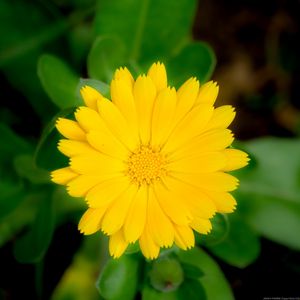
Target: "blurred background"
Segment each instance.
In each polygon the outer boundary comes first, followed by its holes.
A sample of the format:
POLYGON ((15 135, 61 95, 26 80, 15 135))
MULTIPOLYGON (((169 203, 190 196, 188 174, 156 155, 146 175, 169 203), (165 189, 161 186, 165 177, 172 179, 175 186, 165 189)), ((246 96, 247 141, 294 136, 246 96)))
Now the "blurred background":
MULTIPOLYGON (((78 91, 82 85, 89 84, 107 93, 113 70, 120 65, 126 65, 136 74, 147 69, 152 61, 162 60, 166 65, 171 83, 177 86, 191 76, 197 76, 201 83, 213 79, 219 83, 221 89, 216 105, 230 104, 237 108, 237 116, 231 127, 237 138, 236 146, 248 152, 252 161, 245 170, 237 172, 241 185, 235 195, 238 202, 237 212, 227 218, 221 216, 214 219, 216 231, 206 238, 199 236, 196 240, 209 256, 204 258, 217 269, 216 282, 201 277, 199 281, 204 288, 208 300, 245 299, 262 299, 266 297, 300 297, 300 102, 298 89, 300 85, 299 26, 300 0, 257 1, 172 0, 0 0, 0 93, 1 97, 0 130, 0 299, 100 299, 94 283, 107 258, 106 240, 98 234, 84 239, 77 230, 77 221, 85 208, 83 201, 68 197, 64 190, 49 183, 49 171, 64 165, 64 160, 55 148, 59 137, 53 127, 53 121, 58 115, 69 116, 81 102, 78 91)), ((161 293, 151 297, 145 290, 145 283, 149 287, 147 272, 139 276, 144 278, 135 291, 135 299, 181 299, 161 293)), ((191 295, 189 299, 202 299, 191 295)))

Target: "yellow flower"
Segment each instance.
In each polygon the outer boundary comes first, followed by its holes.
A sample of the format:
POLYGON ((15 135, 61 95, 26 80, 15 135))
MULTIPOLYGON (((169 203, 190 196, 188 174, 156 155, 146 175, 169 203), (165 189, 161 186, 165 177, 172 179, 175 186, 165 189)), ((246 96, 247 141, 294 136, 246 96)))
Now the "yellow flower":
POLYGON ((182 249, 189 249, 195 245, 193 230, 205 235, 212 229, 210 220, 216 212, 229 213, 235 209, 236 201, 229 192, 237 188, 238 180, 225 172, 241 168, 246 165, 248 160, 246 152, 228 148, 233 140, 233 133, 227 128, 234 118, 235 112, 231 106, 213 107, 218 93, 218 86, 213 82, 209 82, 200 87, 195 77, 188 80, 177 90, 167 85, 167 77, 164 65, 160 63, 154 63, 146 75, 141 75, 135 81, 126 67, 117 70, 111 83, 111 101, 105 98, 96 90, 88 86, 82 88, 81 93, 86 106, 79 107, 75 113, 75 121, 59 117, 56 127, 65 138, 59 141, 58 148, 62 153, 70 158, 69 166, 52 172, 52 179, 55 183, 66 185, 68 193, 75 197, 84 197, 89 207, 80 221, 79 230, 85 234, 91 234, 100 230, 109 236, 109 252, 114 257, 121 256, 129 244, 138 241, 142 252, 146 258, 157 258, 161 247, 171 247, 174 243, 182 249))

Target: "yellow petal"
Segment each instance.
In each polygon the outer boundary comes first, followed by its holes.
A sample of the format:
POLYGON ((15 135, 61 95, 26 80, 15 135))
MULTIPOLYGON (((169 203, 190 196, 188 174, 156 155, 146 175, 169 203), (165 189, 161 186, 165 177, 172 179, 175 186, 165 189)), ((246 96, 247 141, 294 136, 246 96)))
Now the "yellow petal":
POLYGON ((210 81, 201 86, 199 90, 199 92, 197 98, 195 102, 195 105, 197 105, 201 103, 205 103, 210 105, 214 105, 215 102, 218 95, 219 89, 219 88, 216 82, 210 81))
POLYGON ((195 243, 194 233, 193 233, 192 229, 188 226, 186 226, 174 225, 175 231, 175 242, 178 247, 184 250, 190 249, 190 248, 194 247, 195 243))
POLYGON ((132 88, 134 81, 134 80, 131 74, 127 68, 126 67, 122 67, 118 69, 117 69, 114 75, 114 79, 120 80, 124 82, 130 87, 132 88))
POLYGON ((248 157, 247 153, 244 152, 240 150, 234 149, 224 149, 222 153, 226 156, 227 160, 226 166, 222 169, 225 171, 231 171, 242 168, 243 167, 247 165, 249 161, 249 157, 248 157))
POLYGON ((229 129, 219 129, 207 132, 196 137, 180 147, 174 152, 170 154, 170 160, 180 159, 181 158, 190 156, 199 153, 215 151, 219 151, 224 149, 230 145, 234 141, 233 135, 229 129))
POLYGON ((80 232, 86 235, 92 234, 96 232, 100 229, 100 223, 103 215, 105 211, 101 208, 99 209, 89 208, 84 214, 81 219, 79 223, 78 228, 80 232))
POLYGON ((139 244, 142 252, 144 256, 148 259, 153 259, 157 258, 159 254, 160 248, 154 241, 150 233, 149 232, 148 225, 146 224, 145 228, 139 240, 139 244))
POLYGON ((75 140, 84 141, 85 139, 85 133, 82 129, 78 124, 78 123, 72 120, 67 119, 63 118, 58 118, 56 125, 57 130, 66 138, 75 140))
POLYGON ((184 202, 184 198, 182 198, 177 194, 162 183, 157 182, 154 187, 155 193, 159 203, 164 212, 170 219, 174 223, 182 225, 187 225, 190 221, 192 219, 192 215, 186 206, 184 202))
POLYGON ((176 109, 175 122, 179 122, 192 108, 194 105, 199 89, 199 82, 196 78, 192 77, 183 84, 179 89, 177 93, 177 105, 176 109))
POLYGON ((75 115, 75 117, 81 127, 87 132, 91 131, 92 130, 104 131, 108 132, 108 128, 99 115, 96 111, 90 108, 86 107, 80 107, 76 110, 75 115))
POLYGON ((132 202, 127 215, 124 226, 124 230, 125 240, 130 243, 135 242, 141 235, 144 229, 146 218, 148 195, 147 187, 141 185, 135 196, 132 202))
POLYGON ((91 188, 92 188, 103 181, 114 177, 116 176, 112 175, 103 174, 102 176, 84 175, 80 175, 74 179, 68 182, 67 187, 68 194, 74 197, 84 197, 91 188))
POLYGON ((197 136, 201 134, 203 130, 206 126, 210 119, 213 113, 213 107, 206 104, 202 104, 197 106, 188 113, 183 119, 176 127, 168 139, 164 147, 163 148, 166 153, 175 151, 177 149, 188 141, 197 136))
POLYGON ((110 131, 115 134, 118 139, 128 148, 133 151, 137 146, 138 141, 137 136, 134 135, 129 126, 126 120, 121 113, 114 103, 105 98, 101 99, 103 100, 98 101, 98 110, 101 117, 105 122, 110 131))
POLYGON ((109 249, 110 255, 114 258, 118 258, 123 254, 126 249, 128 245, 128 241, 127 243, 124 238, 123 232, 124 231, 120 230, 114 234, 110 236, 109 243, 109 249))
POLYGON ((114 234, 123 226, 126 217, 130 206, 136 194, 138 187, 135 185, 130 185, 128 189, 117 198, 108 209, 104 217, 103 216, 102 226, 101 224, 102 231, 109 235, 114 234))
POLYGON ((92 155, 85 155, 72 157, 70 160, 70 165, 71 169, 80 174, 98 175, 105 174, 119 174, 124 171, 125 167, 124 168, 124 163, 117 159, 112 158, 99 152, 98 154, 92 155))
POLYGON ((167 137, 170 133, 173 118, 175 113, 177 98, 176 90, 173 88, 166 88, 159 93, 155 101, 153 110, 152 123, 152 128, 151 143, 153 146, 157 146, 161 144, 167 137))
POLYGON ((148 71, 148 75, 152 80, 156 87, 157 91, 158 92, 166 88, 167 86, 167 76, 165 67, 163 63, 158 62, 153 64, 152 65, 148 71))
POLYGON ((111 83, 111 92, 112 102, 116 105, 123 116, 127 121, 129 126, 133 133, 137 135, 138 137, 138 128, 136 108, 132 91, 132 85, 129 85, 128 82, 120 79, 114 79, 111 83))
MULTIPOLYGON (((167 187, 175 193, 177 197, 181 198, 184 203, 192 214, 193 216, 197 216, 201 218, 211 218, 216 212, 216 207, 213 201, 200 189, 183 182, 170 177, 164 180, 167 187)), ((206 175, 208 174, 203 174, 206 175)))
POLYGON ((103 97, 97 90, 89 86, 85 86, 81 88, 80 92, 83 99, 87 107, 88 107, 94 110, 97 110, 97 101, 103 97))
POLYGON ((103 207, 107 207, 127 190, 129 185, 129 180, 128 182, 127 178, 121 177, 116 177, 118 178, 113 178, 102 182, 97 185, 91 189, 89 191, 87 195, 86 196, 86 200, 88 203, 90 207, 96 208, 103 207))
POLYGON ((233 107, 229 105, 225 105, 215 109, 212 116, 205 129, 205 131, 216 129, 224 129, 228 127, 232 122, 235 116, 235 112, 233 107))
POLYGON ((88 143, 74 140, 69 140, 63 139, 59 141, 58 146, 58 150, 65 155, 69 157, 80 155, 97 154, 97 151, 91 147, 88 143))
POLYGON ((174 239, 174 228, 169 218, 165 214, 162 210, 157 200, 152 188, 149 190, 149 194, 147 214, 147 221, 149 225, 149 230, 152 236, 155 243, 161 247, 169 247, 173 245, 174 239))
POLYGON ((151 122, 154 102, 156 95, 156 88, 152 80, 149 76, 143 76, 138 77, 134 85, 133 92, 136 105, 139 125, 139 130, 140 138, 143 144, 148 144, 151 134, 151 122))
POLYGON ((207 234, 211 231, 212 227, 210 220, 201 218, 194 218, 190 225, 193 229, 201 234, 207 234))
POLYGON ((232 191, 236 189, 238 185, 238 179, 233 176, 229 174, 221 172, 217 172, 213 173, 196 173, 192 174, 184 173, 176 174, 175 176, 179 178, 179 179, 183 181, 191 184, 200 188, 204 190, 213 191, 232 191))
POLYGON ((186 157, 179 160, 176 160, 168 164, 168 170, 173 172, 188 173, 201 173, 214 172, 220 170, 226 166, 226 160, 225 155, 220 152, 204 152, 206 153, 201 153, 186 157))
POLYGON ((103 153, 103 154, 124 160, 128 157, 129 153, 129 152, 121 142, 112 134, 105 132, 96 131, 92 131, 87 134, 87 140, 91 146, 103 153))
POLYGON ((205 191, 206 194, 212 199, 216 206, 218 212, 223 213, 230 213, 234 211, 236 207, 237 204, 235 199, 234 198, 230 193, 213 191, 205 191))
POLYGON ((77 177, 80 174, 78 174, 73 171, 68 167, 64 167, 66 168, 57 169, 57 170, 51 172, 51 179, 54 183, 64 185, 68 183, 71 180, 77 177))

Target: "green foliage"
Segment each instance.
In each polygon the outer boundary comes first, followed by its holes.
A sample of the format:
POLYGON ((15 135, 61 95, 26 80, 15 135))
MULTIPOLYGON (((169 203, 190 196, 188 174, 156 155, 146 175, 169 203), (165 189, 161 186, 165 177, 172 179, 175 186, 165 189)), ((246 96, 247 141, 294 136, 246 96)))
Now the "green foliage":
POLYGON ((241 181, 241 185, 237 195, 240 202, 239 210, 243 216, 256 231, 263 236, 292 248, 300 250, 300 238, 299 234, 300 228, 300 186, 299 182, 300 166, 300 141, 295 139, 266 138, 255 140, 244 144, 245 149, 251 153, 255 158, 254 166, 238 174, 241 181))
POLYGON ((139 260, 138 256, 132 255, 123 256, 118 259, 110 259, 105 266, 102 272, 96 285, 98 289, 101 296, 108 300, 121 300, 126 299, 130 300, 134 298, 137 288, 139 272, 139 260))

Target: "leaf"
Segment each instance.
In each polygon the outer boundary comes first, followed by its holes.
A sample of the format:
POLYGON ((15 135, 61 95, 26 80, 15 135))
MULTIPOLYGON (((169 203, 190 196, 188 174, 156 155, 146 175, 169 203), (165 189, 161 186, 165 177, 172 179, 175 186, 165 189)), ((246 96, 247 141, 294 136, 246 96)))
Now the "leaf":
POLYGON ((0 220, 6 216, 14 210, 20 203, 24 198, 24 191, 23 186, 21 182, 11 182, 7 180, 1 179, 0 184, 0 220))
POLYGON ((4 159, 5 160, 9 159, 18 154, 24 153, 28 153, 32 152, 33 149, 31 145, 24 139, 20 137, 16 134, 8 127, 4 124, 0 124, 0 134, 1 138, 0 149, 0 160, 4 159))
POLYGON ((44 54, 39 58, 38 65, 38 75, 43 86, 46 92, 54 104, 61 109, 69 108, 76 106, 77 101, 76 97, 76 93, 77 87, 79 81, 79 77, 60 59, 52 55, 44 54))
POLYGON ((142 62, 144 65, 155 60, 167 58, 172 53, 182 46, 190 36, 190 33, 196 9, 196 0, 179 0, 175 1, 163 0, 126 0, 122 1, 100 1, 95 20, 95 31, 98 36, 117 36, 127 48, 126 51, 127 61, 135 61, 142 62))
POLYGON ((255 157, 255 164, 241 172, 237 173, 241 183, 240 187, 237 193, 237 198, 239 201, 239 209, 242 215, 253 228, 261 235, 274 241, 295 249, 300 251, 300 186, 299 182, 300 168, 300 139, 296 139, 264 138, 244 143, 244 148, 255 157))
POLYGON ((205 290, 202 284, 201 285, 201 281, 193 279, 188 279, 187 281, 186 279, 180 287, 179 292, 178 290, 179 299, 185 300, 186 299, 195 300, 202 299, 200 300, 205 300, 207 299, 205 290))
POLYGON ((20 155, 14 158, 14 165, 16 170, 20 177, 26 178, 27 179, 31 182, 35 184, 38 184, 49 183, 50 181, 49 173, 44 170, 41 169, 36 166, 31 155, 25 155, 20 155))
MULTIPOLYGON (((108 97, 109 97, 110 92, 110 88, 108 84, 107 84, 102 81, 94 79, 86 79, 80 78, 79 85, 78 83, 77 90, 77 94, 78 98, 82 99, 80 93, 80 89, 85 86, 89 86, 94 88, 102 94, 103 96, 108 97)), ((81 100, 82 102, 82 106, 83 104, 83 100, 81 100)))
POLYGON ((215 261, 207 254, 203 250, 199 248, 194 248, 187 251, 180 251, 178 254, 180 260, 184 263, 191 264, 199 268, 203 271, 205 275, 199 279, 204 288, 207 298, 207 299, 220 300, 234 300, 233 294, 227 281, 224 275, 215 261))
POLYGON ((88 73, 90 77, 105 81, 106 82, 110 82, 113 76, 115 69, 125 64, 125 48, 122 42, 117 38, 111 37, 105 37, 99 36, 95 41, 88 56, 88 60, 87 64, 88 68, 88 73))
POLYGON ((100 294, 102 297, 108 300, 122 300, 124 299, 129 300, 134 299, 136 293, 138 280, 139 265, 139 261, 137 256, 131 255, 125 255, 118 259, 110 259, 107 263, 102 271, 96 284, 100 294))
POLYGON ((198 41, 196 42, 191 42, 184 47, 176 56, 172 57, 168 63, 168 72, 170 79, 171 83, 177 86, 182 83, 189 78, 193 76, 197 77, 201 84, 205 83, 211 76, 214 70, 216 63, 216 58, 214 53, 211 47, 207 43, 198 41))
POLYGON ((165 292, 160 292, 154 289, 148 285, 145 285, 142 290, 142 300, 180 300, 177 291, 165 292))
POLYGON ((247 266, 256 260, 260 252, 260 244, 259 240, 257 236, 249 226, 239 217, 237 213, 233 213, 235 214, 229 215, 230 227, 228 235, 224 241, 215 245, 208 246, 209 250, 215 255, 223 260, 227 263, 232 265, 236 267, 243 268, 247 266))
POLYGON ((185 278, 193 279, 197 279, 203 276, 204 276, 204 274, 202 270, 196 266, 192 265, 193 264, 182 263, 181 265, 184 272, 185 278))
POLYGON ((24 263, 35 263, 41 260, 45 254, 48 248, 52 238, 55 223, 54 218, 54 204, 52 200, 52 193, 46 193, 40 194, 40 200, 39 208, 34 221, 31 226, 30 230, 22 236, 17 240, 14 246, 14 253, 15 257, 19 262, 24 263))

